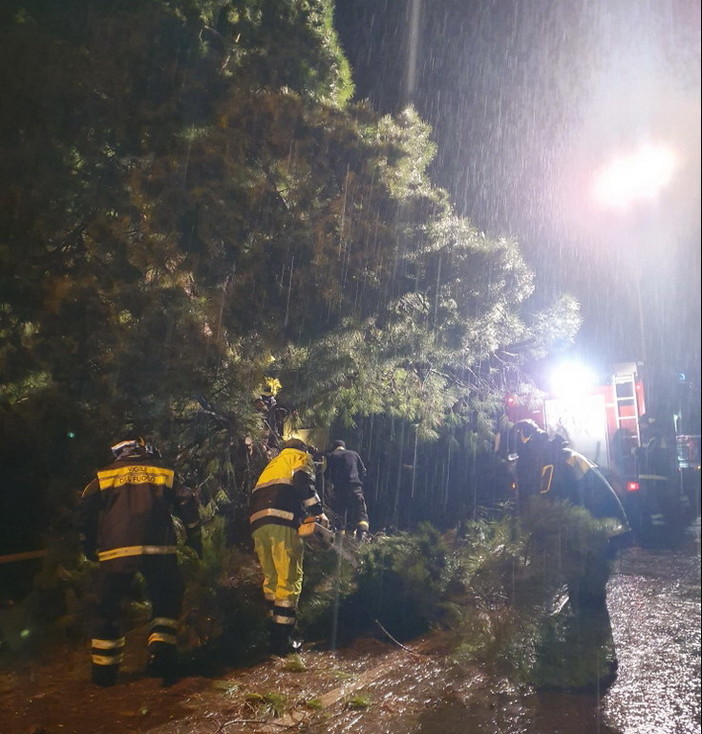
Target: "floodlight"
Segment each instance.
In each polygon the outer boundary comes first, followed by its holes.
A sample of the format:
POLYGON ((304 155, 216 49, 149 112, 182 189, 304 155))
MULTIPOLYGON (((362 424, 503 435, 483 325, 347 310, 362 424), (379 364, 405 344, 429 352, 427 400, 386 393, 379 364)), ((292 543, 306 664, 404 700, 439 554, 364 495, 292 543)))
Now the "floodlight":
POLYGON ((564 398, 571 398, 586 394, 597 382, 595 373, 587 366, 578 362, 564 362, 555 367, 551 372, 550 381, 551 392, 555 397, 564 398))

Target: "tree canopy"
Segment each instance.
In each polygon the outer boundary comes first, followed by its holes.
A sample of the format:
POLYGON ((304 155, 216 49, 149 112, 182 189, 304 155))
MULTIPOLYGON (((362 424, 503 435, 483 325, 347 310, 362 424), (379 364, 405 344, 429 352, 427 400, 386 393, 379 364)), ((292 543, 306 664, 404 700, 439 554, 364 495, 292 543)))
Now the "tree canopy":
MULTIPOLYGON (((34 451, 63 491, 79 489, 80 480, 106 458, 105 446, 128 431, 149 432, 202 483, 210 477, 230 495, 242 495, 255 465, 239 443, 248 435, 256 442, 263 430, 252 400, 272 370, 283 384, 282 397, 306 425, 361 427, 367 418, 408 427, 401 434, 418 445, 455 436, 457 424, 484 443, 504 386, 505 372, 559 340, 570 340, 579 326, 577 303, 565 296, 546 313, 528 312, 534 279, 513 240, 486 235, 455 214, 445 192, 431 183, 427 171, 435 152, 430 129, 410 107, 396 116, 379 116, 366 101, 354 99, 351 72, 333 27, 333 0, 93 0, 6 0, 0 10, 0 180, 0 345, 2 428, 7 452, 34 451)), ((17 467, 17 475, 34 486, 43 480, 17 467)))

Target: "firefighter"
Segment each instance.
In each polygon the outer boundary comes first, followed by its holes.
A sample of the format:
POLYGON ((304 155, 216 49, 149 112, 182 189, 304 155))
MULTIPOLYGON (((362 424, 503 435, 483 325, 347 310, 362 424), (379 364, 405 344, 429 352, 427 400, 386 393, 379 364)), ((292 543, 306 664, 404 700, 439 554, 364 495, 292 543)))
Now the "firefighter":
POLYGON ((569 596, 572 608, 601 610, 606 609, 605 583, 609 575, 609 562, 616 552, 631 541, 631 533, 628 521, 622 505, 613 488, 594 464, 581 454, 569 447, 567 441, 557 434, 552 440, 531 418, 516 422, 513 428, 513 445, 516 458, 516 473, 517 491, 520 504, 529 497, 538 494, 586 508, 596 519, 610 518, 616 521, 610 532, 605 558, 592 557, 588 572, 590 579, 569 579, 569 596))
POLYGON ((266 412, 269 412, 276 406, 277 402, 275 397, 282 387, 282 385, 278 379, 273 377, 266 377, 262 388, 259 397, 260 402, 262 403, 266 412))
POLYGON ((254 403, 255 408, 261 415, 266 431, 266 451, 268 458, 272 458, 279 450, 281 435, 282 437, 285 410, 278 406, 276 396, 283 386, 278 379, 273 377, 265 377, 259 394, 254 403))
POLYGON ((636 448, 636 438, 632 431, 625 427, 620 427, 614 432, 610 445, 610 449, 611 465, 615 470, 620 478, 630 478, 634 476, 636 472, 636 460, 635 456, 636 448))
POLYGON ((174 679, 176 672, 176 626, 181 610, 184 587, 178 566, 176 552, 177 536, 172 517, 177 516, 184 525, 188 544, 200 557, 202 553, 199 505, 194 492, 176 481, 173 469, 164 467, 158 450, 150 443, 141 438, 122 441, 111 447, 114 462, 100 471, 83 491, 79 507, 79 525, 83 550, 87 558, 99 561, 95 606, 91 626, 92 682, 100 686, 115 685, 125 644, 123 629, 123 604, 136 573, 141 572, 146 582, 152 609, 151 625, 147 645, 149 674, 162 678, 165 684, 174 679))
POLYGON ((315 486, 315 470, 312 458, 305 443, 298 439, 289 439, 283 443, 281 452, 266 465, 252 491, 249 520, 255 549, 263 574, 263 592, 270 616, 270 653, 282 657, 299 648, 299 643, 292 641, 296 623, 298 603, 302 588, 303 576, 303 541, 297 532, 303 518, 310 515, 327 528, 328 522, 315 486))
POLYGON ((660 421, 646 413, 639 418, 639 427, 642 445, 635 451, 638 474, 638 479, 643 489, 644 504, 652 527, 662 530, 666 523, 666 514, 670 516, 675 512, 671 501, 671 478, 674 474, 671 461, 672 455, 670 447, 671 443, 660 421))
POLYGON ((342 519, 342 529, 351 528, 357 540, 363 540, 369 531, 369 520, 363 490, 363 481, 367 473, 366 468, 360 456, 357 452, 347 449, 343 440, 335 440, 326 456, 325 480, 332 485, 334 498, 334 510, 342 519))

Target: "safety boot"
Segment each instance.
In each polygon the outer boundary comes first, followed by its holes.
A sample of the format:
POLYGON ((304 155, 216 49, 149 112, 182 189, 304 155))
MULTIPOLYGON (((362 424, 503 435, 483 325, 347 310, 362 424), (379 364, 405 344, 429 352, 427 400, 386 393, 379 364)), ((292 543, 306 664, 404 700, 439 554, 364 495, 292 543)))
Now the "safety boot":
POLYGON ((149 646, 149 656, 147 661, 146 672, 147 676, 157 678, 161 678, 164 686, 169 686, 176 682, 179 677, 177 654, 177 650, 173 645, 161 643, 156 643, 149 646))
POLYGON ((300 652, 302 647, 302 642, 298 640, 293 639, 293 626, 289 625, 272 623, 270 633, 270 645, 269 649, 271 654, 278 657, 286 657, 287 655, 300 652))
POLYGON ((359 525, 355 532, 355 537, 356 541, 360 543, 365 542, 369 538, 367 529, 359 525))
POLYGON ((110 687, 115 686, 119 667, 118 665, 100 665, 92 663, 91 680, 93 684, 102 687, 110 687))

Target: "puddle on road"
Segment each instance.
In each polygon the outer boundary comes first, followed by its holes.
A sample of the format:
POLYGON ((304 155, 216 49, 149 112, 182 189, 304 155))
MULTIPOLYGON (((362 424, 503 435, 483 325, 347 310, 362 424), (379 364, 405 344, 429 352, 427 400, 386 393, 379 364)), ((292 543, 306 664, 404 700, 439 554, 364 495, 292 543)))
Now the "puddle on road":
POLYGON ((594 696, 550 694, 535 694, 497 703, 493 710, 485 709, 467 708, 458 704, 428 712, 422 716, 415 734, 606 734, 620 734, 619 730, 610 728, 603 723, 594 696))
POLYGON ((610 581, 608 603, 619 662, 618 679, 601 695, 574 695, 558 693, 520 695, 516 692, 498 694, 493 701, 482 707, 465 705, 457 700, 440 702, 420 716, 411 734, 700 734, 700 551, 698 524, 690 529, 687 540, 680 549, 630 549, 623 554, 610 581))
POLYGON ((701 709, 700 670, 700 557, 699 528, 698 524, 690 529, 689 542, 680 550, 654 550, 632 549, 622 557, 617 574, 612 578, 609 596, 609 606, 620 665, 618 679, 603 700, 602 708, 604 717, 624 734, 698 734, 701 709))

